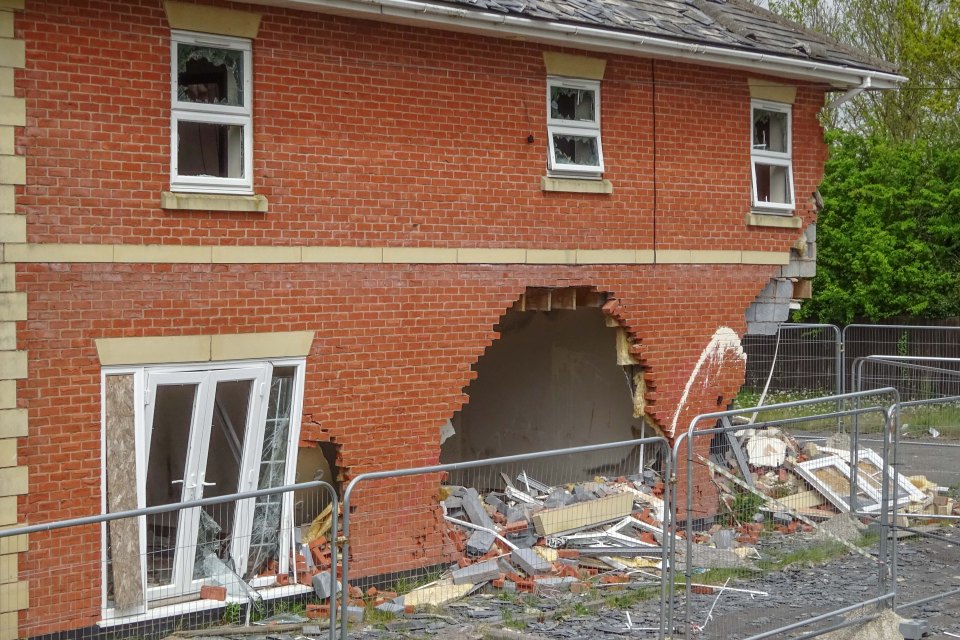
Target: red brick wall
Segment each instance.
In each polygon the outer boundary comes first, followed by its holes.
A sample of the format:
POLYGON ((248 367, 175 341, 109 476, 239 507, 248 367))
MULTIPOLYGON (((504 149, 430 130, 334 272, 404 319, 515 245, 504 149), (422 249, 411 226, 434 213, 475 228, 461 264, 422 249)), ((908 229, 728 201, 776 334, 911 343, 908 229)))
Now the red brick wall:
MULTIPOLYGON (((746 74, 610 55, 602 90, 603 146, 614 195, 543 193, 538 185, 546 164, 545 74, 539 45, 257 7, 265 15, 254 48, 255 190, 269 197, 269 214, 162 211, 157 204, 169 180, 169 32, 160 2, 31 2, 16 21, 17 35, 27 41, 27 70, 16 75, 17 91, 27 99, 27 125, 17 136, 18 151, 27 155, 28 184, 18 191, 18 208, 27 214, 29 242, 637 249, 788 250, 798 232, 745 227, 750 195, 749 98, 746 74)), ((773 267, 730 265, 657 265, 596 267, 440 265, 19 265, 18 288, 28 294, 29 319, 19 325, 19 348, 29 350, 29 378, 18 385, 19 403, 29 411, 30 437, 21 441, 20 460, 30 469, 30 495, 21 500, 22 519, 37 522, 100 512, 100 367, 94 347, 95 338, 273 331, 316 330, 307 368, 303 438, 337 441, 349 473, 436 463, 439 455, 438 426, 463 404, 472 365, 494 339, 494 323, 528 287, 592 286, 621 300, 620 317, 641 345, 639 354, 650 371, 649 412, 658 425, 669 425, 694 364, 719 326, 744 331, 744 310, 771 277, 773 267)), ((74 532, 65 554, 61 535, 32 535, 22 571, 30 583, 31 610, 21 616, 23 634, 94 623, 99 618, 99 531, 74 532)), ((432 504, 436 487, 432 482, 404 481, 393 495, 359 495, 355 548, 383 547, 375 567, 358 553, 359 572, 397 571, 441 556, 438 527, 420 520, 388 521, 371 517, 400 497, 409 504, 432 504), (419 556, 382 544, 406 532, 420 536, 427 551, 419 556)), ((803 87, 794 110, 795 181, 800 214, 813 219, 806 200, 818 183, 825 152, 815 114, 823 93, 803 87)), ((729 357, 707 368, 676 423, 685 429, 694 414, 717 409, 716 398, 732 399, 742 379, 742 362, 729 357)))
MULTIPOLYGON (((542 193, 538 185, 546 164, 545 77, 541 46, 320 15, 264 9, 259 37, 254 42, 255 190, 270 198, 269 214, 177 212, 159 210, 159 194, 169 182, 169 32, 160 1, 51 3, 38 0, 17 21, 18 33, 27 40, 28 70, 17 81, 28 101, 28 124, 18 142, 27 149, 29 184, 17 202, 30 215, 28 233, 32 242, 85 242, 361 245, 651 249, 655 238, 660 249, 784 249, 796 234, 746 228, 742 220, 749 207, 749 93, 744 73, 609 55, 602 91, 603 144, 613 196, 542 193)), ((796 193, 803 210, 819 179, 824 150, 815 116, 822 92, 803 89, 795 109, 796 193)))

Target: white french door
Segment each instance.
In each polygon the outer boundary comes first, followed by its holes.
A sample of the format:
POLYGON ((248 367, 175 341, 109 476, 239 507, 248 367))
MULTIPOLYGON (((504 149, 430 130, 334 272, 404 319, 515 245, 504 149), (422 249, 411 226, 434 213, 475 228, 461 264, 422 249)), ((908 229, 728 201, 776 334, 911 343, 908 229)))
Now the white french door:
MULTIPOLYGON (((147 372, 145 382, 144 459, 143 505, 149 507, 257 489, 267 404, 264 400, 271 370, 270 364, 202 371, 175 371, 147 372)), ((253 499, 145 517, 142 539, 147 600, 155 600, 188 595, 199 591, 213 563, 230 562, 242 573, 247 561, 254 506, 253 499)))

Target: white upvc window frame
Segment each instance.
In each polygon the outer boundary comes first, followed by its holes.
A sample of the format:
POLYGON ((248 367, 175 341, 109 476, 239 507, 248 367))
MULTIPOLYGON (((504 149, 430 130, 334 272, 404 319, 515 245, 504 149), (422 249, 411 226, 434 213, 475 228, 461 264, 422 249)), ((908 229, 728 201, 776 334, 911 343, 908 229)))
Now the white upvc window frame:
POLYGON ((252 65, 252 41, 247 39, 176 30, 171 30, 171 75, 170 82, 171 104, 171 191, 214 194, 253 194, 253 141, 252 104, 253 98, 252 65), (179 101, 178 44, 189 44, 236 50, 242 53, 243 74, 242 85, 243 104, 239 106, 179 101), (235 178, 202 175, 180 175, 178 154, 179 148, 179 125, 180 121, 189 122, 241 126, 243 132, 241 169, 243 177, 235 178))
MULTIPOLYGON (((269 398, 269 386, 276 368, 294 368, 294 379, 289 428, 287 439, 288 452, 283 485, 292 485, 295 481, 299 438, 303 406, 306 358, 281 358, 261 360, 227 361, 165 365, 119 366, 104 367, 101 371, 101 424, 106 425, 106 378, 112 375, 132 374, 134 378, 134 405, 137 507, 142 509, 146 503, 146 482, 151 425, 148 419, 150 376, 179 376, 186 380, 200 375, 221 373, 229 379, 231 372, 251 380, 248 372, 253 368, 261 371, 261 382, 266 385, 257 401, 256 415, 250 415, 253 422, 249 450, 261 453, 269 398)), ((141 566, 143 581, 144 604, 140 611, 125 611, 109 606, 107 585, 109 566, 107 546, 107 528, 104 523, 101 527, 101 583, 102 617, 99 626, 111 626, 121 621, 146 620, 210 607, 222 606, 222 602, 210 603, 194 600, 172 606, 150 606, 155 600, 164 596, 164 588, 147 587, 145 566, 141 566)), ((106 439, 106 428, 101 429, 101 510, 107 513, 106 459, 109 444, 106 439)), ((259 465, 245 458, 242 466, 249 475, 250 484, 240 487, 241 491, 256 489, 259 481, 259 465)), ((280 549, 291 549, 294 542, 292 525, 282 529, 279 543, 280 549)), ((283 518, 289 518, 294 508, 293 492, 285 492, 282 499, 283 518)), ((141 563, 145 562, 146 533, 144 517, 140 517, 140 531, 141 563)), ((290 553, 281 553, 278 570, 282 573, 290 571, 290 553)), ((255 578, 250 583, 254 588, 263 587, 262 582, 255 578)), ((255 499, 249 499, 251 511, 255 499)))
POLYGON ((753 99, 751 103, 748 139, 751 150, 751 170, 752 206, 755 210, 773 213, 792 213, 796 207, 794 180, 792 165, 792 105, 784 103, 753 99), (787 152, 776 152, 754 147, 754 114, 757 109, 786 114, 787 132, 787 152), (757 164, 785 168, 788 182, 788 202, 783 203, 760 200, 758 192, 757 169, 757 164))
POLYGON ((601 98, 599 81, 548 75, 546 90, 546 109, 548 136, 548 175, 554 177, 601 179, 604 171, 604 164, 601 137, 601 98), (594 95, 594 119, 589 121, 585 120, 572 120, 552 117, 551 101, 553 87, 592 91, 594 95), (598 165, 585 165, 557 162, 554 135, 569 135, 592 138, 596 141, 598 165))

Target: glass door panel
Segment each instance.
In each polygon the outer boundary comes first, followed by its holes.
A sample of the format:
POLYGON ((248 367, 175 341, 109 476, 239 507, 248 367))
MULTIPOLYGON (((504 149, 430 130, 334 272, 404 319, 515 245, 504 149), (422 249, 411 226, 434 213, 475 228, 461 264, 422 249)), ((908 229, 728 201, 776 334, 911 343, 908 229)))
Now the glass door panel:
MULTIPOLYGON (((260 460, 258 490, 283 486, 286 476, 295 371, 292 367, 274 369, 270 387, 260 460)), ((244 578, 250 580, 269 568, 271 561, 280 561, 281 535, 281 517, 284 496, 280 494, 259 497, 255 500, 248 562, 245 571, 244 578)))
MULTIPOLYGON (((145 495, 145 507, 151 507, 176 503, 189 498, 189 466, 188 458, 191 427, 198 409, 197 403, 200 384, 196 382, 185 382, 178 384, 160 384, 162 380, 152 380, 155 384, 148 390, 149 404, 148 416, 149 422, 145 495)), ((178 511, 145 516, 146 550, 146 581, 148 588, 172 585, 174 581, 174 569, 180 520, 178 511)))
MULTIPOLYGON (((207 498, 227 495, 240 491, 253 385, 254 380, 235 380, 217 383, 213 401, 213 408, 205 467, 201 475, 203 497, 207 498)), ((232 502, 206 506, 200 510, 193 575, 194 580, 204 578, 208 573, 204 568, 204 559, 208 556, 223 558, 234 533, 234 524, 236 505, 232 502)))

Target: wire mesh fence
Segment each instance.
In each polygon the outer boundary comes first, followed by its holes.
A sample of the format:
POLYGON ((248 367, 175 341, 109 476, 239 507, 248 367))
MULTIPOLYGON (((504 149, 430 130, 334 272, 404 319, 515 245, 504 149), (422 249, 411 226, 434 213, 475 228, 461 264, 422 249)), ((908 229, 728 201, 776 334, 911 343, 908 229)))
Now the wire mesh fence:
POLYGON ((400 632, 413 630, 423 623, 400 615, 452 604, 488 625, 540 631, 591 607, 614 609, 623 631, 650 633, 649 637, 663 637, 661 606, 665 596, 663 544, 665 475, 669 474, 669 448, 663 437, 645 439, 391 472, 363 474, 352 481, 345 494, 345 536, 343 589, 353 592, 341 621, 345 638, 349 619, 381 620, 401 616, 391 628, 400 632))
POLYGON ((743 347, 747 357, 745 381, 738 400, 738 406, 747 407, 764 404, 774 404, 803 398, 824 396, 841 392, 842 370, 840 331, 836 326, 811 324, 781 324, 775 335, 744 335, 743 347))
POLYGON ((796 638, 835 629, 893 604, 895 584, 892 578, 893 550, 887 540, 892 508, 892 468, 880 454, 851 464, 851 448, 861 425, 876 421, 888 438, 897 403, 895 390, 886 389, 712 414, 695 418, 688 433, 679 436, 674 447, 678 482, 676 510, 677 537, 668 537, 675 549, 674 580, 679 587, 667 611, 676 630, 702 638, 796 638), (796 437, 835 423, 841 415, 852 427, 852 434, 836 436, 818 447, 796 437))
MULTIPOLYGON (((895 462, 906 486, 914 491, 918 499, 899 508, 895 520, 898 541, 896 566, 898 586, 897 612, 907 617, 926 619, 934 624, 960 631, 960 622, 948 616, 944 612, 960 610, 960 581, 953 576, 953 570, 960 562, 960 528, 960 509, 956 506, 960 500, 960 406, 960 358, 898 355, 861 357, 855 360, 851 373, 858 388, 870 389, 882 385, 896 387, 905 401, 901 404, 898 451, 895 462)), ((877 448, 878 439, 868 433, 860 437, 861 446, 877 448)))
MULTIPOLYGON (((844 348, 845 368, 847 375, 846 388, 852 389, 857 375, 854 370, 854 364, 858 359, 870 356, 892 356, 906 358, 931 358, 941 360, 940 368, 956 371, 960 371, 960 327, 900 325, 874 325, 855 324, 844 327, 842 334, 844 348)), ((914 399, 905 397, 904 400, 914 399)))
POLYGON ((328 585, 335 584, 336 549, 331 542, 319 543, 315 531, 336 531, 337 496, 328 483, 316 482, 24 527, 0 531, 0 546, 17 551, 19 583, 0 589, 0 610, 21 610, 0 619, 2 637, 55 639, 116 638, 176 638, 178 632, 211 626, 254 625, 319 617, 322 604, 313 581, 326 579, 328 585), (310 514, 306 522, 298 522, 295 514, 310 514))

